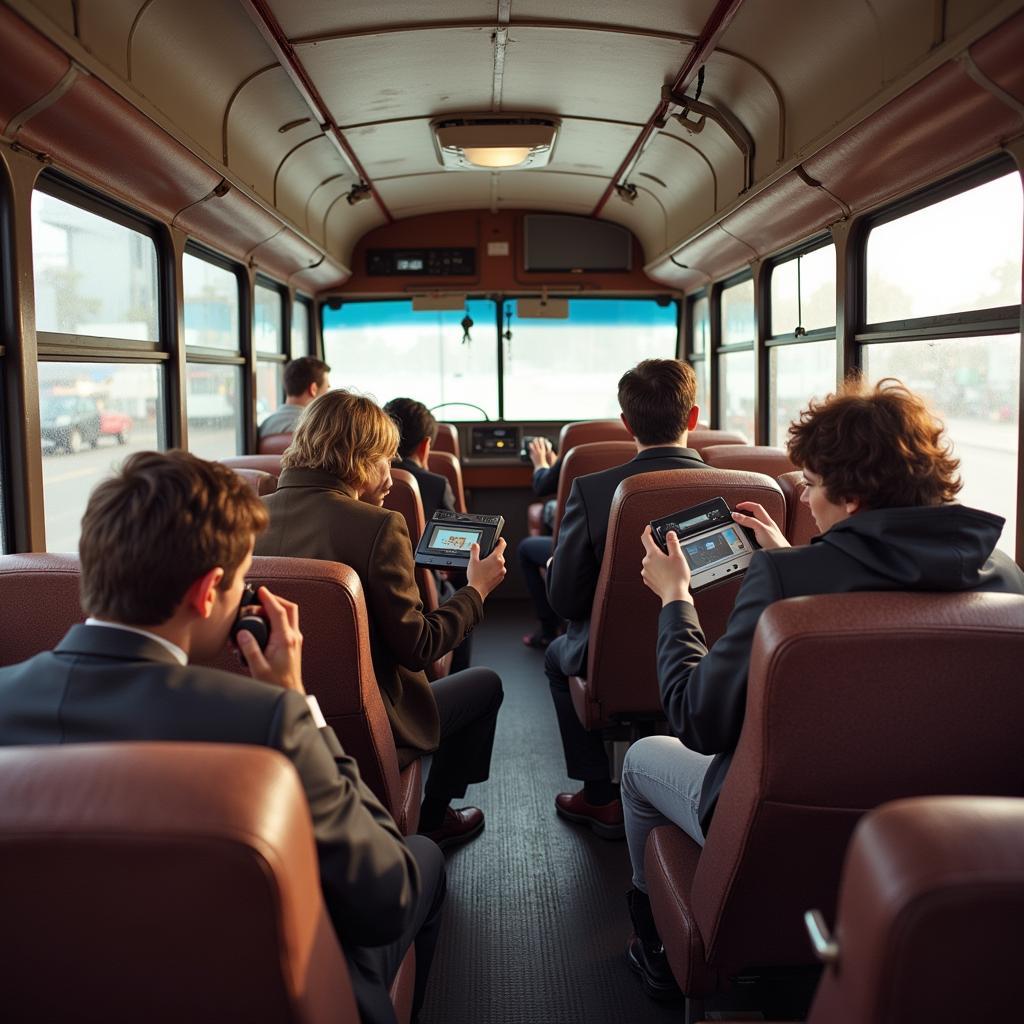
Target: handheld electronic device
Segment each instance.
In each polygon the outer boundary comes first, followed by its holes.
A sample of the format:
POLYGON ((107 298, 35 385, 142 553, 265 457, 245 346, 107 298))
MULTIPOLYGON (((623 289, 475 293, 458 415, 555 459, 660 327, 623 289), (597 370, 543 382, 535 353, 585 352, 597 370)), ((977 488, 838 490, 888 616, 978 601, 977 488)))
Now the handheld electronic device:
POLYGON ((520 452, 520 460, 526 463, 531 462, 529 451, 529 446, 532 441, 538 438, 547 442, 548 447, 553 450, 553 446, 548 438, 541 436, 523 436, 520 452))
POLYGON ((416 564, 423 567, 465 569, 469 564, 471 544, 479 544, 481 560, 489 555, 500 537, 504 524, 503 517, 437 510, 427 523, 416 549, 415 556, 416 564))
POLYGON ((653 537, 661 549, 667 552, 667 533, 672 530, 677 534, 683 552, 691 571, 690 591, 694 593, 712 584, 721 582, 727 578, 742 576, 746 571, 754 553, 759 547, 752 531, 736 523, 731 516, 731 511, 724 498, 719 497, 651 522, 653 537))
POLYGON ((261 650, 265 650, 269 640, 269 625, 266 619, 261 615, 244 610, 252 606, 260 606, 259 598, 251 586, 247 585, 243 592, 237 616, 230 632, 231 641, 237 645, 237 634, 242 630, 246 630, 252 634, 261 650))

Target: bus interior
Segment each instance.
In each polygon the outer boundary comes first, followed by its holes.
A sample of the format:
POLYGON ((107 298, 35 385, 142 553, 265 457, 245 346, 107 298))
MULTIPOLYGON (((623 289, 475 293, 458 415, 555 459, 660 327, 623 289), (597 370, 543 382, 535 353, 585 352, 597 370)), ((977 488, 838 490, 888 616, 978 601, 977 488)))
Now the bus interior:
MULTIPOLYGON (((556 530, 569 493, 534 495, 528 441, 546 437, 579 476, 625 462, 635 450, 620 424, 615 382, 641 359, 684 359, 696 373, 699 423, 690 440, 712 469, 764 487, 793 543, 812 538, 785 449, 790 422, 852 375, 899 378, 941 416, 961 467, 963 503, 1006 519, 997 548, 1024 567, 1022 256, 1024 252, 1024 3, 1018 0, 650 0, 632 5, 601 0, 388 0, 2 0, 0 15, 0 590, 20 609, 0 631, 0 667, 50 647, 80 617, 72 584, 81 518, 92 488, 133 452, 178 448, 237 467, 263 494, 274 490, 287 437, 261 440, 258 426, 284 402, 284 366, 305 355, 327 361, 333 387, 422 401, 441 423, 430 468, 447 475, 461 510, 503 518, 509 571, 475 636, 474 662, 497 670, 506 690, 490 781, 470 791, 489 819, 482 838, 448 855, 448 903, 422 1024, 528 1024, 684 1020, 939 1021, 990 1009, 995 1020, 1020 1014, 1011 960, 1024 946, 981 915, 957 920, 980 938, 974 951, 951 937, 917 962, 857 918, 883 845, 866 833, 800 852, 769 844, 731 912, 727 872, 664 839, 661 857, 666 951, 686 1002, 653 1003, 623 961, 630 864, 624 847, 556 818, 551 798, 567 781, 540 653, 519 642, 536 625, 514 554, 525 537, 556 530), (838 971, 827 933, 805 934, 805 911, 833 926, 838 909, 855 966, 838 971), (931 993, 930 1011, 889 1015, 901 985, 931 993), (12 580, 28 564, 55 577, 27 603, 12 580), (820 869, 824 906, 795 905, 787 895, 820 869)), ((653 638, 657 611, 640 587, 601 619, 609 693, 653 669, 654 652, 631 649, 629 636, 653 638)), ((1024 641, 1018 608, 950 656, 969 675, 1021 664, 1024 641)), ((611 696, 581 698, 619 759, 634 737, 663 729, 659 704, 635 715, 611 696)), ((872 663, 873 638, 778 617, 780 638, 821 630, 846 637, 807 672, 872 663)), ((989 799, 1024 795, 1018 770, 1002 789, 907 789, 944 798, 936 820, 951 827, 989 799)), ((1024 874, 1019 808, 1007 801, 1004 831, 985 840, 1017 871, 1005 903, 1021 908, 1024 874)), ((909 693, 929 643, 899 635, 887 655, 909 693)), ((864 619, 904 626, 903 605, 861 594, 864 619)), ((944 731, 933 708, 922 714, 921 763, 944 731)), ((632 512, 638 525, 674 510, 664 495, 632 512)), ((266 1020, 350 1020, 349 1016, 267 1012, 266 1020)), ((639 574, 640 544, 607 574, 639 574)), ((1007 682, 1005 717, 1020 721, 1021 701, 1007 682)), ((831 764, 821 785, 841 791, 844 767, 831 764)), ((92 1020, 86 991, 68 1020, 92 1020)), ((200 981, 196 986, 193 1020, 207 1020, 200 981)), ((0 892, 20 885, 11 859, 0 892)), ((865 730, 862 755, 884 759, 865 730)), ((878 883, 891 910, 903 893, 878 883)), ((102 947, 85 959, 102 979, 102 947)))

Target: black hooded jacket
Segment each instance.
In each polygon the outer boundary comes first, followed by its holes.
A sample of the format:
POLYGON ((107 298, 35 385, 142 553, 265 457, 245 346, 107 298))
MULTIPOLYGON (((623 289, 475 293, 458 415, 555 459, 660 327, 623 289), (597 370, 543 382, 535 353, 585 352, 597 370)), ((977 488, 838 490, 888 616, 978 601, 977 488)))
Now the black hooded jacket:
POLYGON ((976 590, 1024 594, 1024 574, 1009 557, 994 548, 1005 520, 995 515, 958 505, 865 510, 842 521, 806 546, 758 551, 749 566, 725 632, 709 652, 693 605, 676 601, 663 608, 659 619, 658 669, 662 700, 671 730, 690 750, 716 755, 703 784, 699 812, 705 834, 740 735, 745 709, 748 671, 754 633, 762 611, 772 602, 790 597, 860 591, 953 591, 976 590))

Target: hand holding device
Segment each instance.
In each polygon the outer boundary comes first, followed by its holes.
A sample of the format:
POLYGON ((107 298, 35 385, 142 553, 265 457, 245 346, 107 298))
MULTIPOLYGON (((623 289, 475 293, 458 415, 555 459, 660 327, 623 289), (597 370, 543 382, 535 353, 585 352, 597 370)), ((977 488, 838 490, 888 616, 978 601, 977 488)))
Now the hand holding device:
POLYGON ((641 574, 644 584, 661 598, 663 606, 681 600, 692 604, 693 600, 690 591, 691 572, 675 532, 671 530, 666 535, 666 550, 663 551, 653 536, 652 527, 648 524, 642 535, 642 542, 646 552, 642 564, 641 574))
POLYGON ((523 438, 523 446, 520 453, 521 460, 525 462, 532 462, 535 469, 547 468, 554 464, 557 458, 554 452, 552 444, 548 438, 541 436, 528 436, 523 438))
POLYGON ((470 558, 467 569, 467 583, 479 592, 484 600, 502 581, 506 574, 504 552, 506 545, 504 538, 500 538, 492 551, 485 559, 480 559, 480 547, 475 543, 471 545, 470 558))
POLYGON ((474 544, 479 546, 480 554, 485 559, 496 546, 504 525, 503 517, 454 512, 440 509, 433 513, 424 530, 415 550, 415 563, 419 566, 435 569, 468 569, 471 549, 474 544))
POLYGON ((255 640, 261 650, 265 650, 269 639, 269 629, 267 621, 262 614, 262 607, 256 594, 250 585, 246 585, 243 591, 237 615, 230 632, 230 640, 237 645, 240 631, 247 631, 255 640))
POLYGON ((248 625, 241 627, 234 633, 234 637, 253 677, 263 682, 281 686, 305 694, 301 672, 301 651, 303 638, 299 628, 299 612, 296 604, 274 595, 265 587, 260 587, 257 596, 269 622, 269 636, 265 650, 261 650, 256 638, 250 633, 248 625))
POLYGON ((779 527, 760 504, 753 502, 739 502, 732 514, 734 521, 753 532, 759 546, 764 549, 782 548, 791 546, 779 527))

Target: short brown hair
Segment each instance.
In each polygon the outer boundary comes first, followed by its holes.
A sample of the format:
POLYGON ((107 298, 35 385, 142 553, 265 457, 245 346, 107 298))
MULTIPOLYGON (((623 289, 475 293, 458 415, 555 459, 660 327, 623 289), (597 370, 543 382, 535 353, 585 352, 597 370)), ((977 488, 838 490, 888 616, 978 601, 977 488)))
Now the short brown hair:
POLYGON ((618 401, 624 417, 637 440, 644 445, 670 444, 675 442, 687 428, 689 417, 696 400, 696 376, 690 364, 674 359, 647 359, 623 375, 618 384, 618 401))
POLYGON ((99 484, 92 492, 83 518, 79 545, 81 564, 80 596, 83 609, 89 615, 129 625, 159 625, 171 618, 190 586, 210 570, 220 566, 225 572, 220 588, 229 589, 255 535, 265 529, 269 518, 265 507, 242 478, 224 465, 203 460, 181 449, 163 453, 142 451, 129 457, 119 472, 99 484))
POLYGON ((789 428, 788 450, 793 463, 821 476, 827 498, 833 502, 857 500, 866 508, 928 506, 952 501, 963 485, 958 474, 959 460, 952 456, 952 443, 943 437, 944 424, 930 412, 925 402, 896 378, 884 378, 872 387, 851 376, 836 393, 810 405, 789 428))
POLYGON ((384 410, 397 424, 401 434, 398 450, 399 455, 403 458, 409 456, 424 439, 429 438, 433 444, 438 432, 438 425, 435 417, 424 404, 410 398, 394 398, 384 406, 384 410))
POLYGON ((393 460, 397 453, 400 435, 397 425, 378 404, 369 397, 343 390, 334 390, 321 395, 306 407, 298 423, 291 443, 281 458, 282 469, 313 469, 329 473, 357 490, 368 480, 370 465, 381 459, 393 460))
POLYGON ((290 361, 285 367, 283 377, 283 382, 286 395, 292 397, 304 395, 311 385, 316 384, 318 388, 323 386, 325 375, 331 371, 331 367, 325 362, 315 357, 300 357, 290 361))

